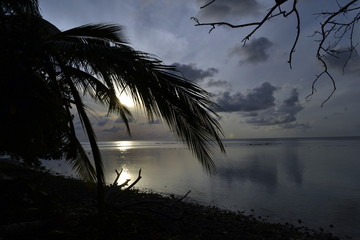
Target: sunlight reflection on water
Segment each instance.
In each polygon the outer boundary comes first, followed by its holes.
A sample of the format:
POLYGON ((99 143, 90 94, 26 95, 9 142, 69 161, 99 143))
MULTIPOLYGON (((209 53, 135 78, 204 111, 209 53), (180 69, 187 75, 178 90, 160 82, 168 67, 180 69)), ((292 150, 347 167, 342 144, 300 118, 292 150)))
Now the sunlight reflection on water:
POLYGON ((114 143, 116 144, 118 149, 121 151, 125 151, 129 149, 133 148, 133 143, 130 141, 118 141, 114 143))
MULTIPOLYGON (((132 175, 130 174, 128 169, 124 166, 123 165, 122 169, 119 170, 120 174, 120 176, 117 181, 117 184, 120 185, 124 183, 129 180, 134 180, 132 175)), ((114 175, 114 179, 116 176, 117 175, 114 175)), ((131 182, 130 183, 131 185, 131 182)))

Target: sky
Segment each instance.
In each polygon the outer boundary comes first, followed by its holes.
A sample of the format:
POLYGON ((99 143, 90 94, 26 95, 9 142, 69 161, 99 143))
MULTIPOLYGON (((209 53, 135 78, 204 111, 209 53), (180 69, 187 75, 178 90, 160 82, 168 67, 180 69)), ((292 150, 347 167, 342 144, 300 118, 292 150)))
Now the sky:
MULTIPOLYGON (((309 98, 305 98, 311 93, 311 86, 317 74, 322 72, 322 66, 316 58, 317 41, 313 34, 320 26, 321 19, 313 14, 325 9, 329 10, 336 9, 336 0, 299 0, 298 7, 301 18, 301 35, 293 56, 291 70, 288 63, 289 54, 296 35, 296 22, 294 16, 275 18, 265 23, 244 45, 242 40, 253 28, 233 29, 226 27, 217 27, 209 33, 210 26, 195 26, 195 21, 190 19, 195 16, 200 22, 225 21, 237 24, 260 20, 274 4, 270 0, 217 0, 206 8, 200 9, 208 0, 71 0, 39 0, 42 16, 61 30, 65 30, 85 24, 94 23, 112 23, 124 26, 124 31, 130 44, 134 49, 153 54, 167 64, 176 66, 187 78, 213 94, 213 99, 222 109, 217 113, 226 138, 324 137, 329 136, 360 136, 360 80, 359 57, 355 55, 348 63, 344 73, 341 65, 345 57, 328 58, 329 71, 337 82, 337 89, 331 99, 321 106, 332 90, 332 84, 329 78, 320 78, 316 86, 317 92, 309 98)), ((92 121, 99 140, 118 140, 129 139, 123 121, 116 115, 107 116, 106 109, 90 103, 93 113, 92 121)), ((131 107, 134 117, 130 124, 133 140, 173 139, 173 135, 160 120, 148 121, 140 111, 131 107)), ((355 31, 353 40, 359 40, 359 34, 355 31)), ((288 9, 290 4, 283 4, 282 9, 288 9)), ((341 4, 348 1, 338 0, 341 4)), ((81 127, 78 120, 76 126, 81 127)))

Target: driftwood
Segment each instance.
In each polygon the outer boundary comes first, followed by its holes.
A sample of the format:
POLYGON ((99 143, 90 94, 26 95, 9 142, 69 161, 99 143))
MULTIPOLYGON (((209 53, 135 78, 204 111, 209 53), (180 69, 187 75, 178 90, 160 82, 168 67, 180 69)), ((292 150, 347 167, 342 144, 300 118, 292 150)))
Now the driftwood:
POLYGON ((142 214, 145 212, 147 212, 158 215, 173 219, 177 219, 181 218, 182 214, 175 210, 175 205, 181 202, 189 195, 191 191, 189 191, 183 196, 179 198, 175 198, 171 200, 167 199, 162 199, 133 200, 128 197, 131 196, 124 193, 129 190, 135 186, 140 180, 142 178, 141 173, 141 168, 139 171, 138 176, 134 182, 127 186, 132 179, 127 179, 122 183, 118 186, 118 180, 123 170, 119 170, 121 171, 115 170, 116 174, 115 180, 111 185, 105 197, 105 201, 111 209, 116 210, 127 211, 131 211, 135 213, 142 214))
POLYGON ((109 205, 114 205, 119 199, 121 192, 121 191, 128 190, 135 186, 140 179, 142 178, 141 175, 141 169, 139 170, 139 174, 137 178, 132 184, 128 186, 128 185, 131 180, 132 179, 127 179, 122 183, 118 185, 118 181, 123 171, 123 169, 119 170, 121 171, 115 170, 116 174, 115 180, 114 180, 112 185, 111 183, 109 189, 107 192, 105 196, 105 202, 109 205), (126 188, 124 187, 129 186, 126 188))
MULTIPOLYGON (((128 183, 132 180, 130 179, 126 179, 122 184, 118 185, 118 183, 117 183, 120 176, 123 170, 122 168, 119 173, 118 169, 117 171, 116 169, 115 171, 117 175, 113 183, 113 184, 109 185, 112 187, 116 187, 120 189, 128 185, 128 183)), ((128 190, 135 186, 140 179, 142 178, 141 174, 141 170, 140 168, 139 173, 137 179, 129 186, 124 190, 128 190)))
POLYGON ((140 168, 137 179, 129 186, 125 189, 128 190, 130 189, 137 184, 138 181, 142 178, 141 174, 141 170, 140 168))
POLYGON ((120 172, 117 171, 119 170, 115 170, 115 171, 117 175, 112 185, 117 185, 117 182, 123 170, 122 168, 120 172))
POLYGON ((132 180, 130 179, 126 179, 123 183, 118 186, 118 189, 122 189, 124 187, 128 185, 128 183, 132 180))

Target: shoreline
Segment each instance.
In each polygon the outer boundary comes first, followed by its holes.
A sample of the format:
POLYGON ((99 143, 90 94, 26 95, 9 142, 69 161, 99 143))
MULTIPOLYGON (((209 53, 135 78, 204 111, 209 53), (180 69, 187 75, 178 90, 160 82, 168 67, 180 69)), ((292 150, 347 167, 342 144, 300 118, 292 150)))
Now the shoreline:
POLYGON ((304 226, 295 226, 290 224, 270 223, 264 218, 252 216, 247 216, 239 212, 235 212, 201 204, 179 201, 179 197, 175 196, 165 197, 156 193, 143 192, 138 190, 122 191, 117 207, 109 207, 108 212, 106 226, 99 227, 96 223, 98 218, 94 189, 91 185, 76 179, 52 175, 47 172, 29 169, 9 162, 0 161, 0 182, 4 191, 1 204, 1 212, 5 213, 0 221, 0 237, 5 234, 8 239, 15 239, 19 237, 25 237, 29 239, 45 239, 50 237, 54 239, 95 239, 94 236, 105 234, 108 239, 155 239, 308 239, 341 239, 329 233, 313 230, 304 226), (37 226, 19 226, 24 223, 34 224, 37 226), (23 230, 11 231, 11 228, 23 230))

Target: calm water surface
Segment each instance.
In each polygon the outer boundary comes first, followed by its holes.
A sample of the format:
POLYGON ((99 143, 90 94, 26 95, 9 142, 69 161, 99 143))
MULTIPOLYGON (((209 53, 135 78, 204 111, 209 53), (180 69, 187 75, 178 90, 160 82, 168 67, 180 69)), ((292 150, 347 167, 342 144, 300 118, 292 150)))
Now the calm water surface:
MULTIPOLYGON (((296 225, 299 218, 304 225, 318 229, 322 228, 340 235, 349 235, 360 240, 360 138, 320 138, 316 139, 271 139, 229 140, 225 141, 227 155, 217 157, 217 173, 212 176, 207 175, 198 162, 182 143, 174 142, 157 142, 135 141, 99 142, 103 155, 107 182, 111 183, 115 177, 115 169, 125 169, 121 181, 127 178, 136 179, 139 169, 142 169, 142 179, 136 186, 140 189, 150 190, 166 194, 175 194, 182 195, 191 190, 190 196, 192 200, 205 204, 214 205, 231 210, 247 211, 244 213, 259 215, 264 217, 269 216, 270 221, 290 222, 296 225)), ((71 174, 71 170, 62 164, 63 173, 71 174)), ((58 168, 58 162, 47 163, 53 169, 58 168)), ((86 150, 91 148, 85 144, 86 150)))

